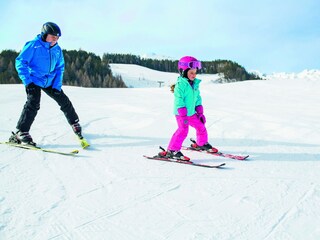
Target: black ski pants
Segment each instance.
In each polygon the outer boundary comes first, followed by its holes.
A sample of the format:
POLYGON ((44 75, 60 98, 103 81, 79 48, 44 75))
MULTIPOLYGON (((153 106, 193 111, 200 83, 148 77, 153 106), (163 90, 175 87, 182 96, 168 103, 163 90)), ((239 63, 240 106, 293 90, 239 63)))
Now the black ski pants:
POLYGON ((34 120, 40 107, 41 91, 42 90, 49 96, 56 101, 67 120, 70 125, 75 123, 79 121, 78 116, 71 102, 61 89, 61 91, 56 90, 51 87, 47 88, 42 88, 32 83, 26 87, 27 99, 23 109, 19 120, 16 128, 22 132, 29 132, 29 131, 34 120))

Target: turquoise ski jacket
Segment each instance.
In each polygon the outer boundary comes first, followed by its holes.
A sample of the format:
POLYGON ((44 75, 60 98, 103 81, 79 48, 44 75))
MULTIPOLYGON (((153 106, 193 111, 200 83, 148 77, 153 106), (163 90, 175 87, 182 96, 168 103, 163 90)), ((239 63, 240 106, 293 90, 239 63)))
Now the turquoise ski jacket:
POLYGON ((196 106, 201 105, 202 105, 202 99, 200 95, 199 86, 201 80, 196 78, 193 82, 193 86, 190 85, 187 78, 186 78, 179 76, 177 80, 177 82, 174 89, 174 114, 179 116, 178 112, 178 108, 186 107, 187 109, 187 116, 191 116, 195 114, 196 113, 195 108, 196 106))
POLYGON ((33 82, 34 84, 39 86, 43 88, 51 87, 60 91, 62 84, 64 68, 64 60, 62 51, 59 45, 57 44, 50 48, 50 43, 42 41, 40 33, 34 40, 27 42, 19 55, 16 59, 15 65, 19 76, 25 86, 33 82))

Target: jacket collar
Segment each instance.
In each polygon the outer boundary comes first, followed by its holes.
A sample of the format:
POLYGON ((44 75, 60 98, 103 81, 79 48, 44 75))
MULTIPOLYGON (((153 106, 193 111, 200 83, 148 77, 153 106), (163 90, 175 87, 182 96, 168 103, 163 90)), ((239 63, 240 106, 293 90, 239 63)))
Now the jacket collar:
MULTIPOLYGON (((50 42, 47 42, 43 41, 40 34, 38 34, 35 39, 36 40, 43 46, 48 49, 50 48, 50 42)), ((56 43, 55 47, 57 45, 56 43)))
MULTIPOLYGON (((184 82, 189 83, 188 81, 190 81, 188 79, 181 76, 179 76, 178 79, 178 81, 180 81, 184 82)), ((195 78, 193 82, 194 82, 194 86, 199 85, 201 81, 200 79, 196 78, 195 78)))

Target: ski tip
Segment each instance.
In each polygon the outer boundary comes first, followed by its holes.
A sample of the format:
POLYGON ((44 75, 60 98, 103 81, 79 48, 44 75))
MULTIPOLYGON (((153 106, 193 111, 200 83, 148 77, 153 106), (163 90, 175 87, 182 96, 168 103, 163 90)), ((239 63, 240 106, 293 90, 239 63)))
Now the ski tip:
POLYGON ((249 157, 249 155, 245 155, 247 156, 240 156, 236 158, 235 159, 243 161, 244 160, 248 159, 249 157))
POLYGON ((79 152, 79 150, 74 150, 70 152, 73 154, 78 154, 79 152))

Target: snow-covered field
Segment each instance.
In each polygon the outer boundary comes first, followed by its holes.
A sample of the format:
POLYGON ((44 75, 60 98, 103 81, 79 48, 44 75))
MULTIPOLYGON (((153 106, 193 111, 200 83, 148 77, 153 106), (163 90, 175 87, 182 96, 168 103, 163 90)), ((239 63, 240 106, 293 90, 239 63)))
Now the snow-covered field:
MULTIPOLYGON (((72 101, 80 117, 84 135, 93 146, 88 150, 81 150, 78 157, 70 157, 20 149, 0 144, 0 239, 7 240, 71 240, 135 240, 140 239, 165 240, 202 240, 267 239, 302 240, 320 239, 320 76, 319 71, 307 71, 298 75, 274 74, 264 81, 250 81, 225 84, 211 83, 217 76, 204 76, 201 89, 211 144, 225 152, 244 154, 250 154, 250 159, 246 161, 231 160, 192 152, 183 152, 196 162, 209 163, 227 162, 225 169, 209 169, 143 159, 142 154, 153 155, 157 153, 159 145, 166 147, 176 125, 172 110, 173 96, 168 87, 176 78, 177 74, 158 72, 130 66, 111 66, 114 72, 128 72, 128 76, 138 76, 130 80, 123 76, 124 80, 139 88, 117 89, 91 89, 65 86, 64 90, 72 101), (148 79, 151 85, 134 83, 140 79, 148 79), (165 86, 159 89, 157 81, 165 81, 165 86)), ((67 151, 79 148, 79 144, 55 102, 43 93, 41 108, 30 132, 35 141, 42 147, 67 151)), ((14 129, 25 100, 25 93, 22 85, 0 85, 0 141, 6 141, 14 129)), ((188 136, 194 137, 195 131, 191 128, 188 136)))

